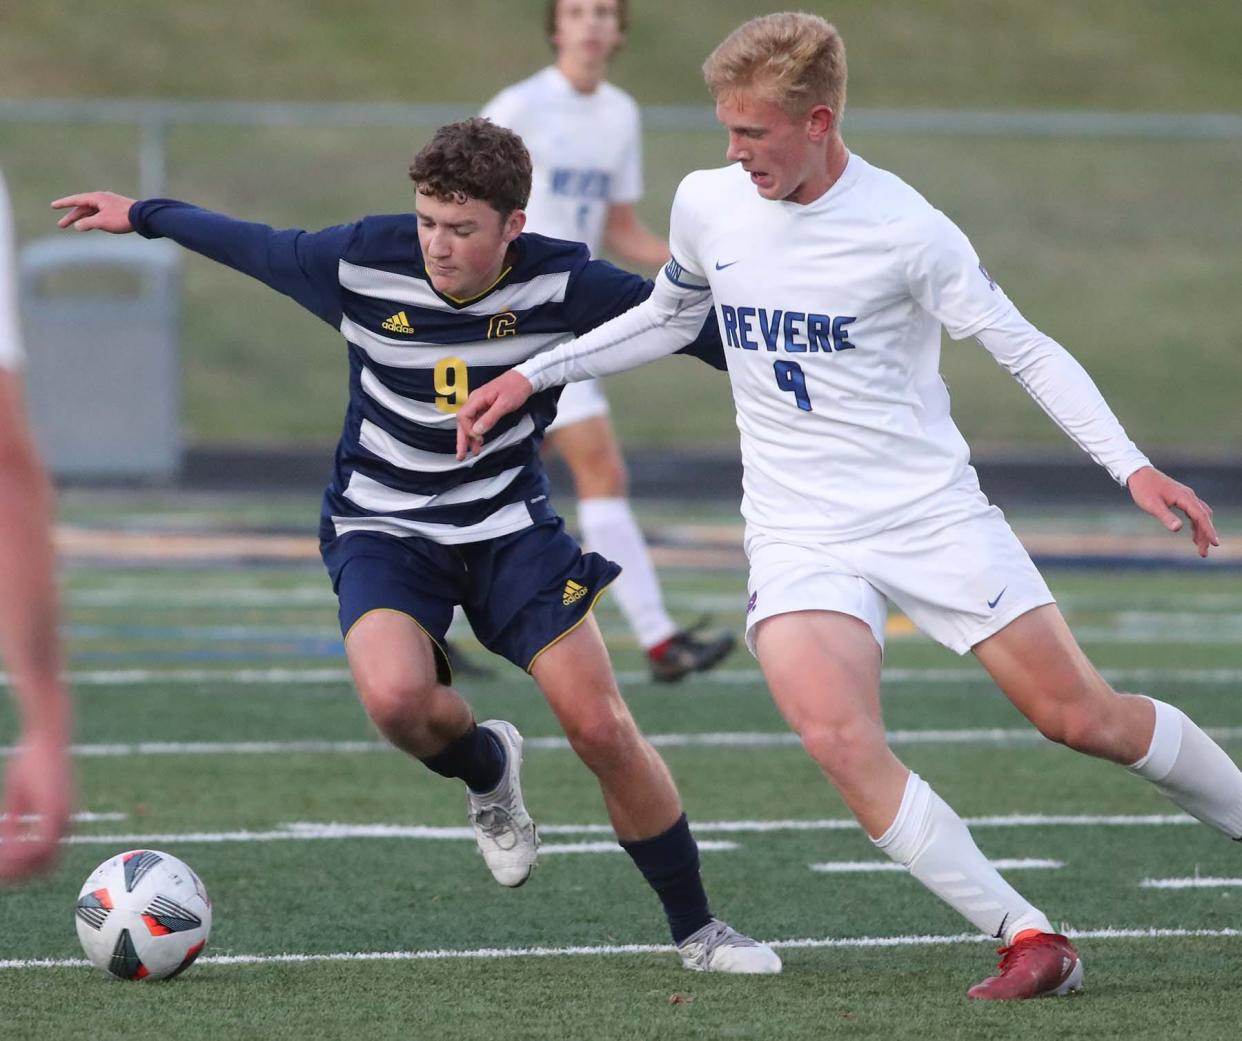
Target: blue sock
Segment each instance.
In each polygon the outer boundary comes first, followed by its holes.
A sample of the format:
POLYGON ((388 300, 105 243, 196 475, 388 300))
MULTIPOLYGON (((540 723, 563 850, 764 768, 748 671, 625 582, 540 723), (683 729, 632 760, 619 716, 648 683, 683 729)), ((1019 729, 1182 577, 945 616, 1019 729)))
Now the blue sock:
POLYGON ((643 876, 660 898, 675 942, 679 943, 710 922, 711 915, 699 868, 698 849, 684 814, 666 832, 651 838, 619 843, 633 860, 643 876))
POLYGON ((476 792, 490 792, 500 783, 506 764, 506 755, 498 738, 488 729, 479 727, 472 722, 470 729, 434 756, 422 760, 423 764, 433 771, 443 776, 463 779, 469 788, 476 792))

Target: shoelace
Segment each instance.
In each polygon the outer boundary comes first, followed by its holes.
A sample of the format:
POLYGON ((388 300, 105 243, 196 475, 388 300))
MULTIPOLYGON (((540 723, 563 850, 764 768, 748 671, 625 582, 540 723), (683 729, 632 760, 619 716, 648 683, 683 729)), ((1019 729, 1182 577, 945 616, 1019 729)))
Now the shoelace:
POLYGON ((1002 956, 999 965, 999 970, 1001 974, 1005 973, 1009 968, 1016 965, 1025 955, 1030 954, 1037 946, 1041 946, 1043 942, 1043 937, 1033 937, 1029 939, 1020 941, 1010 946, 998 948, 996 952, 1002 956))
POLYGON ((737 932, 725 923, 717 921, 711 923, 705 936, 696 942, 702 945, 703 953, 708 956, 728 940, 731 947, 758 947, 758 942, 737 932))
POLYGON ((512 848, 517 842, 516 829, 513 822, 513 816, 509 809, 501 805, 493 805, 478 811, 474 816, 474 821, 487 837, 495 841, 503 848, 512 848), (506 835, 510 836, 510 844, 506 847, 499 840, 506 835))

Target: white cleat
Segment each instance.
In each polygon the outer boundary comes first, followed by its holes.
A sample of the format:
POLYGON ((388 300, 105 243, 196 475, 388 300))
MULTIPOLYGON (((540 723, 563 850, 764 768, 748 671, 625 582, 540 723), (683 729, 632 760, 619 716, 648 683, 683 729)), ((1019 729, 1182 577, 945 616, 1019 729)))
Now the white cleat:
POLYGON ((477 793, 468 789, 469 819, 474 829, 477 845, 495 880, 501 885, 512 888, 520 886, 529 879, 537 859, 538 840, 536 828, 523 803, 519 774, 522 761, 523 738, 511 723, 500 720, 489 720, 477 725, 492 732, 499 740, 505 752, 506 762, 502 778, 495 789, 486 793, 477 793))
POLYGON ((713 918, 711 922, 684 940, 677 948, 684 966, 689 970, 738 974, 779 974, 783 968, 780 958, 771 948, 738 932, 726 923, 713 918))

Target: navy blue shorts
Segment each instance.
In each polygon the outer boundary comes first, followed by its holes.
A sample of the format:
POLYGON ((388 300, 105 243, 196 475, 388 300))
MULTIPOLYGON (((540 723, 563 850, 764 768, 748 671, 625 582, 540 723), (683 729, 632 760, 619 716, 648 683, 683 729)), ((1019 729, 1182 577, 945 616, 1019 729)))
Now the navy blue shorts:
POLYGON ((363 615, 378 609, 394 610, 410 616, 430 637, 435 648, 438 679, 449 684, 452 675, 443 646, 455 606, 461 605, 477 638, 486 647, 529 672, 539 654, 583 621, 602 592, 620 574, 620 566, 594 553, 584 553, 556 515, 525 529, 491 540, 447 546, 417 537, 399 537, 380 533, 351 532, 320 545, 338 599, 341 630, 344 636, 363 615))

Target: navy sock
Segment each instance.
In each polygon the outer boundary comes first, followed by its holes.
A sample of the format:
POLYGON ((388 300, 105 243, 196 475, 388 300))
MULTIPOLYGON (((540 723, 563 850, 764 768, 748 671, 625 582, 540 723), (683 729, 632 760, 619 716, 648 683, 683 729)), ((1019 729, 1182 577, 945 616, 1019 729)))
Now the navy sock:
POLYGON ((667 831, 652 838, 620 843, 661 900, 675 943, 679 943, 707 924, 712 918, 700 873, 698 849, 684 814, 667 831))
POLYGON ((472 722, 470 729, 433 757, 422 759, 423 764, 436 773, 446 777, 461 778, 474 792, 487 792, 492 790, 500 783, 506 764, 506 755, 500 741, 492 731, 478 726, 472 722))

